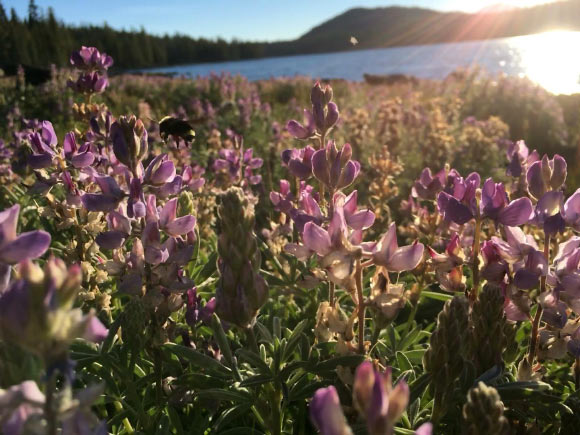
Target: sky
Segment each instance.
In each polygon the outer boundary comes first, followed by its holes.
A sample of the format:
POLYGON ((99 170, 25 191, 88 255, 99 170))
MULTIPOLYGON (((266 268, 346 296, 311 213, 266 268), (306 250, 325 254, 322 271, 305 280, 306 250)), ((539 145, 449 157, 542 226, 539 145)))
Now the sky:
MULTIPOLYGON (((118 29, 137 29, 142 26, 151 34, 169 34, 180 33, 195 37, 215 38, 220 37, 230 40, 234 38, 251 41, 267 41, 293 39, 298 37, 320 23, 353 7, 382 7, 391 5, 416 6, 448 11, 455 10, 474 12, 489 6, 501 3, 513 6, 530 6, 534 4, 547 2, 548 0, 364 0, 136 0, 36 0, 36 4, 42 9, 52 6, 58 18, 69 24, 101 24, 106 22, 112 27, 118 29)), ((21 18, 26 16, 29 0, 0 0, 8 11, 14 7, 21 18)))

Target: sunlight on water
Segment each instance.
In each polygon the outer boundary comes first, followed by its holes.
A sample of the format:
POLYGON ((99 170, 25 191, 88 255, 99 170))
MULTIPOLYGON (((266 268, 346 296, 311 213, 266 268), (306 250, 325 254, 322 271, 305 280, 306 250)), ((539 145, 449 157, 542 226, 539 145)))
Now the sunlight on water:
POLYGON ((555 31, 535 35, 513 38, 506 40, 515 53, 520 56, 519 63, 524 75, 550 92, 567 94, 580 92, 580 57, 577 52, 580 45, 580 32, 555 31))

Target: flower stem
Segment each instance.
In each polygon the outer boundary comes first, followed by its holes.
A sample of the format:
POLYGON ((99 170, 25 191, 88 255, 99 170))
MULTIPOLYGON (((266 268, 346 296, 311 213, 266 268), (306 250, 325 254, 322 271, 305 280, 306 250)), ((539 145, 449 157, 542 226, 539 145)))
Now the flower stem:
POLYGON ((47 423, 47 435, 56 435, 58 430, 58 425, 57 418, 55 414, 55 406, 54 402, 56 389, 56 375, 54 372, 49 378, 47 382, 46 391, 46 399, 44 409, 45 416, 47 423))
POLYGON ((334 307, 335 291, 335 285, 333 281, 329 282, 329 301, 330 307, 334 307))
MULTIPOLYGON (((532 366, 535 358, 538 344, 538 332, 543 310, 542 304, 538 304, 538 307, 532 324, 532 328, 529 351, 528 356, 528 362, 530 366, 532 366)), ((550 241, 550 235, 546 233, 544 243, 544 256, 549 263, 550 241)), ((546 292, 546 276, 542 276, 540 280, 540 294, 546 292)))
POLYGON ((481 217, 477 216, 476 218, 474 234, 472 254, 473 255, 472 264, 472 289, 469 297, 471 305, 477 300, 479 288, 479 256, 480 246, 481 226, 482 222, 481 217))
POLYGON ((359 353, 364 354, 364 337, 365 315, 365 306, 363 293, 363 289, 362 268, 360 259, 356 260, 355 280, 357 293, 358 305, 358 347, 359 353))

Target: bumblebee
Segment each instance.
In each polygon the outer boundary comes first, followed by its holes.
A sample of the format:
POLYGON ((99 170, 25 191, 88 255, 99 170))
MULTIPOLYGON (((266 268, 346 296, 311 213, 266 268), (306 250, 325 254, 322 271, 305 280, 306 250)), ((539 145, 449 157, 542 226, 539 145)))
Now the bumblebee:
POLYGON ((169 116, 165 116, 159 123, 159 130, 161 138, 166 142, 170 135, 175 139, 178 147, 179 147, 180 140, 183 140, 186 146, 195 140, 195 132, 191 125, 186 121, 169 116))

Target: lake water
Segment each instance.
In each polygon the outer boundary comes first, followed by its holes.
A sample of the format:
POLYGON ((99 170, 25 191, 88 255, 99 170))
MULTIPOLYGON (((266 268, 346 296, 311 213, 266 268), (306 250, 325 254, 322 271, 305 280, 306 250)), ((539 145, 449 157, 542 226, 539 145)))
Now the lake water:
POLYGON ((402 73, 422 78, 441 79, 457 68, 479 66, 491 73, 503 72, 509 75, 526 76, 551 92, 567 94, 580 92, 580 32, 555 31, 540 34, 484 41, 439 44, 353 51, 323 54, 279 57, 242 61, 174 66, 145 70, 149 72, 170 72, 185 76, 205 76, 212 72, 226 72, 243 75, 252 80, 301 75, 316 78, 340 78, 357 81, 363 80, 363 74, 389 74, 402 73))

